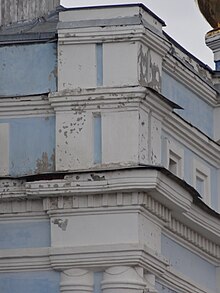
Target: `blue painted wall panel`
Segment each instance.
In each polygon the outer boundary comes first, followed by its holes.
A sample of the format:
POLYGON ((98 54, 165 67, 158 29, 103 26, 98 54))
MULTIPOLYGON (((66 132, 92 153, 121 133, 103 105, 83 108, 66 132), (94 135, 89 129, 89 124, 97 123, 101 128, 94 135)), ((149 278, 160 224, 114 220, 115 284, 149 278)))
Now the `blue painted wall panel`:
POLYGON ((48 219, 43 221, 27 222, 20 222, 0 223, 0 249, 8 249, 25 248, 48 247, 51 245, 50 234, 50 223, 48 219))
POLYGON ((54 171, 54 167, 55 133, 55 117, 34 117, 32 118, 17 118, 0 120, 0 122, 6 123, 10 123, 10 145, 9 160, 10 164, 9 168, 9 172, 11 176, 18 176, 30 174, 35 174, 54 171))
POLYGON ((163 71, 162 80, 162 94, 172 101, 176 103, 181 106, 185 110, 175 110, 179 115, 194 126, 201 130, 203 132, 210 137, 213 137, 213 130, 214 120, 213 109, 210 105, 206 103, 198 96, 189 89, 164 72, 163 71))
POLYGON ((31 95, 44 93, 54 91, 56 91, 57 67, 57 54, 56 43, 47 43, 43 44, 16 45, 8 46, 4 46, 0 47, 0 96, 8 96, 31 95))
POLYGON ((215 64, 215 69, 216 71, 220 71, 220 61, 216 61, 215 64))
POLYGON ((0 273, 0 292, 3 293, 55 293, 59 293, 60 273, 53 271, 45 271, 41 272, 32 272, 10 273, 0 273))
POLYGON ((215 293, 216 287, 216 273, 215 266, 205 260, 184 247, 162 234, 161 241, 161 250, 162 254, 168 259, 172 268, 183 274, 206 288, 214 291, 215 293))
POLYGON ((218 184, 218 170, 212 167, 211 170, 211 183, 210 181, 211 189, 211 205, 214 210, 218 211, 218 204, 219 200, 218 193, 219 195, 218 184))

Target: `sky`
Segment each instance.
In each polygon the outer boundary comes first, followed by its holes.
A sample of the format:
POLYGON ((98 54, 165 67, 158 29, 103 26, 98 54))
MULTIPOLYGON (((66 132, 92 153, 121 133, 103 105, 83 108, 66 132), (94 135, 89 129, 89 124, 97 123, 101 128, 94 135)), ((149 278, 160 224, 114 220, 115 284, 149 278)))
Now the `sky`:
POLYGON ((199 59, 204 63, 208 65, 214 69, 213 54, 211 50, 205 45, 205 34, 212 29, 201 14, 194 0, 145 0, 141 1, 129 0, 62 0, 61 3, 63 6, 68 7, 91 6, 96 5, 119 4, 141 2, 151 10, 163 20, 164 20, 167 26, 163 29, 182 46, 191 53, 199 59))

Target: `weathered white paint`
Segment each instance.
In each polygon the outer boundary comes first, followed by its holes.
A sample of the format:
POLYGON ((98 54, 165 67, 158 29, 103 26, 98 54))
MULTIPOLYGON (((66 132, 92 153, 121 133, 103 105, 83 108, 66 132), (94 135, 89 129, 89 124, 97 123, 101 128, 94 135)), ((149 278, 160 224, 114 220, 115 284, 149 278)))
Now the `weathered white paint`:
POLYGON ((75 269, 70 269, 66 270, 61 273, 60 288, 60 292, 63 293, 69 292, 92 293, 93 291, 93 282, 94 284, 93 276, 93 272, 88 270, 73 268, 75 269))
POLYGON ((127 293, 140 293, 144 291, 145 290, 149 292, 147 287, 146 289, 146 283, 143 279, 143 269, 140 267, 116 266, 118 267, 111 267, 107 269, 106 270, 103 275, 102 290, 103 293, 112 293, 116 292, 127 293))
POLYGON ((9 123, 0 123, 0 176, 9 175, 9 123))
POLYGON ((149 154, 150 150, 149 139, 150 126, 149 121, 149 115, 148 111, 144 111, 143 109, 140 109, 139 116, 139 162, 142 164, 149 164, 149 154))
POLYGON ((140 85, 145 86, 149 86, 154 89, 160 92, 161 90, 161 85, 162 77, 161 79, 162 71, 162 58, 160 53, 154 51, 151 46, 146 46, 146 44, 140 43, 139 43, 137 48, 138 52, 138 80, 140 85))
POLYGON ((161 251, 161 227, 155 223, 150 219, 142 215, 139 215, 139 242, 145 245, 153 250, 157 251, 157 253, 160 253, 161 251))
MULTIPOLYGON (((220 60, 220 35, 218 30, 216 30, 209 34, 208 32, 206 35, 206 39, 205 37, 206 45, 213 51, 214 55, 214 60, 215 62, 219 62, 220 60)), ((218 70, 217 67, 216 70, 218 70)))
POLYGON ((116 112, 107 112, 103 113, 102 117, 103 129, 103 139, 102 143, 103 147, 103 163, 109 164, 112 163, 119 163, 123 164, 136 163, 138 162, 138 140, 139 136, 138 131, 138 111, 124 111, 122 112, 118 111, 116 112))
POLYGON ((54 247, 61 247, 65 245, 67 247, 77 246, 81 246, 88 245, 86 246, 95 245, 120 244, 127 243, 134 244, 139 242, 138 231, 138 215, 135 213, 113 213, 111 214, 106 212, 103 214, 96 213, 94 214, 82 214, 67 216, 64 215, 63 220, 68 220, 66 230, 62 230, 56 223, 54 216, 51 221, 51 245, 54 247))
POLYGON ((82 108, 81 110, 77 111, 65 112, 61 113, 57 113, 56 120, 56 170, 67 170, 86 169, 92 166, 94 161, 93 156, 93 140, 94 142, 93 133, 93 112, 84 112, 82 108))
POLYGON ((149 155, 150 157, 150 164, 156 165, 161 164, 161 127, 162 125, 161 118, 151 113, 150 122, 150 131, 151 129, 150 136, 150 146, 151 146, 149 155))
POLYGON ((138 84, 137 71, 137 42, 112 42, 110 43, 105 43, 103 46, 103 67, 104 65, 103 82, 104 86, 130 86, 138 84))
POLYGON ((138 14, 140 10, 139 7, 115 7, 101 8, 95 9, 91 7, 88 9, 84 9, 82 8, 79 14, 79 9, 62 12, 59 15, 59 19, 61 22, 78 21, 94 20, 101 19, 110 19, 115 18, 130 17, 134 16, 138 14))
POLYGON ((58 55, 58 89, 59 91, 67 89, 84 88, 96 87, 97 80, 96 65, 96 44, 85 44, 69 45, 65 45, 59 44, 58 55))
MULTIPOLYGON (((92 271, 104 271, 102 287, 104 293, 119 291, 137 293, 145 291, 155 293, 155 274, 161 284, 165 284, 164 291, 169 293, 169 288, 185 293, 212 292, 215 285, 215 267, 219 266, 220 254, 220 229, 219 218, 212 212, 197 206, 192 196, 193 192, 171 176, 150 166, 140 168, 139 163, 154 165, 161 165, 161 128, 180 143, 190 145, 193 152, 219 168, 219 146, 183 120, 171 113, 172 108, 163 97, 143 87, 133 87, 135 82, 160 90, 161 63, 164 51, 168 46, 159 35, 160 23, 149 14, 142 11, 151 28, 157 29, 156 34, 141 25, 117 26, 112 20, 112 27, 92 27, 73 29, 70 24, 65 30, 59 29, 59 72, 60 84, 59 92, 50 95, 48 105, 37 99, 37 105, 56 113, 56 171, 74 170, 59 179, 37 180, 16 185, 14 181, 7 180, 0 183, 0 191, 2 199, 11 199, 0 203, 1 218, 12 220, 33 216, 33 222, 40 215, 51 219, 52 247, 33 249, 0 251, 0 271, 5 273, 18 270, 22 271, 48 269, 62 271, 61 292, 91 292, 93 282, 92 271), (184 255, 185 250, 191 261, 198 255, 203 259, 197 267, 195 275, 206 280, 208 274, 212 276, 210 290, 195 282, 187 276, 189 266, 184 255), (98 140, 103 150, 103 165, 94 164, 95 136, 94 129, 98 130, 98 140), (175 240, 173 246, 168 245, 170 255, 166 254, 167 259, 159 254, 167 247, 161 241, 161 232, 175 240), (103 64, 97 63, 97 43, 103 43, 103 60, 103 64), (106 87, 98 84, 97 71, 103 66, 103 78, 106 82, 106 87), (100 113, 102 127, 94 127, 94 115, 100 113), (138 43, 143 45, 142 60, 139 56, 138 43), (136 168, 120 168, 130 163, 136 168), (169 265, 169 261, 176 266, 175 270, 169 265), (38 205, 34 204, 32 199, 38 200, 38 205), (177 264, 181 256, 184 261, 177 264), (212 272, 208 269, 212 262, 212 272), (128 82, 128 87, 121 87, 128 82), (112 165, 117 170, 111 171, 112 165), (179 274, 185 269, 186 274, 179 274)), ((94 19, 113 17, 118 21, 119 16, 139 16, 140 10, 133 7, 128 9, 79 10, 63 12, 69 22, 82 18, 94 19)), ((207 90, 201 99, 205 100, 210 92, 209 103, 214 105, 213 90, 203 83, 192 78, 186 68, 180 71, 183 62, 174 61, 167 49, 163 66, 188 84, 193 84, 193 89, 207 90)), ((5 107, 18 114, 23 100, 19 99, 14 108, 8 99, 5 107)), ((32 115, 35 101, 33 97, 30 104, 25 102, 25 109, 19 112, 32 115)))
POLYGON ((210 168, 200 161, 194 158, 193 161, 193 185, 195 189, 199 192, 203 200, 206 204, 211 205, 211 187, 210 182, 211 184, 211 180, 210 173, 211 175, 210 168))

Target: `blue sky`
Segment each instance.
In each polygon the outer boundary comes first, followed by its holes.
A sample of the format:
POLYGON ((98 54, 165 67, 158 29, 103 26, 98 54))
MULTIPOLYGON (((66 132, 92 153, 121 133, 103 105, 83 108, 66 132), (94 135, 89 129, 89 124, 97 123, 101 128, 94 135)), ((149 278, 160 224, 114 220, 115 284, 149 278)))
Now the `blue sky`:
POLYGON ((195 3, 195 0, 146 0, 142 1, 122 0, 62 0, 61 2, 63 6, 70 7, 88 6, 97 5, 109 4, 130 3, 141 2, 144 4, 156 14, 166 22, 167 26, 164 30, 172 37, 178 42, 186 49, 206 64, 207 64, 212 68, 214 68, 213 55, 211 51, 205 44, 204 38, 207 31, 211 30, 211 28, 200 13, 198 8, 195 3))

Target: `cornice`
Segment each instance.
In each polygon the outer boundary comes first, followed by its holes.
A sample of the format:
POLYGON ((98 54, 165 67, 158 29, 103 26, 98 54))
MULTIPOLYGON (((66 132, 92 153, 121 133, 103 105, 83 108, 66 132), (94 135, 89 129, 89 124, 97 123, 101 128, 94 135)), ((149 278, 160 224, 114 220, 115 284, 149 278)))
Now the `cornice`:
POLYGON ((218 260, 217 263, 219 263, 220 257, 220 253, 219 236, 216 236, 214 240, 213 234, 210 240, 208 233, 209 234, 211 234, 210 232, 206 230, 207 231, 207 235, 205 235, 204 230, 202 232, 201 229, 196 229, 195 221, 193 222, 194 224, 192 229, 189 225, 183 224, 184 220, 180 221, 173 217, 172 217, 170 222, 166 225, 168 230, 163 230, 169 235, 171 231, 171 237, 181 244, 182 245, 186 246, 188 250, 190 250, 195 253, 195 251, 196 251, 205 258, 209 257, 209 261, 210 261, 216 264, 216 260, 218 260), (217 242, 216 244, 216 240, 218 240, 217 242))
POLYGON ((11 272, 52 269, 60 271, 76 267, 76 268, 99 269, 105 270, 105 268, 117 265, 123 265, 134 266, 139 265, 155 273, 156 275, 161 276, 165 271, 168 265, 168 261, 162 256, 143 245, 137 244, 119 244, 115 245, 84 246, 71 248, 72 247, 61 247, 39 248, 0 250, 0 273, 11 272))
POLYGON ((154 113, 158 114, 162 118, 166 116, 175 108, 179 106, 171 102, 157 92, 150 88, 137 86, 133 87, 122 87, 118 88, 104 87, 97 88, 79 89, 74 90, 70 91, 62 91, 55 93, 49 95, 49 100, 52 106, 55 110, 55 112, 66 112, 70 111, 78 113, 87 110, 96 110, 94 111, 109 110, 121 111, 138 110, 140 108, 148 112, 151 110, 154 113))
MULTIPOLYGON (((206 223, 207 231, 204 236, 210 240, 215 241, 219 237, 220 233, 219 219, 218 219, 199 208, 194 204, 193 204, 188 212, 184 215, 188 220, 188 222, 194 222, 194 229, 200 233, 202 233, 203 228, 204 226, 204 222, 206 223)), ((219 248, 216 251, 219 255, 220 258, 220 253, 219 248)), ((220 242, 217 243, 220 244, 220 242)))
POLYGON ((44 208, 47 212, 50 217, 59 217, 61 212, 63 217, 71 216, 72 214, 77 215, 96 215, 100 214, 113 213, 140 213, 145 216, 150 217, 155 216, 155 220, 159 226, 163 225, 167 223, 171 220, 171 211, 159 202, 154 199, 146 193, 128 192, 124 193, 120 192, 118 193, 114 193, 94 195, 82 195, 79 197, 59 197, 55 199, 53 198, 48 198, 44 199, 44 208))
POLYGON ((154 251, 141 244, 119 244, 115 245, 106 245, 88 246, 77 248, 51 248, 50 255, 51 266, 57 270, 62 270, 75 267, 80 268, 104 268, 117 265, 126 265, 131 266, 140 265, 149 270, 159 275, 163 274, 168 264, 167 260, 165 258, 154 251))
POLYGON ((144 169, 146 170, 137 169, 135 170, 126 170, 107 173, 103 172, 98 174, 92 173, 71 176, 67 176, 65 180, 42 181, 26 183, 26 193, 29 198, 44 198, 49 197, 52 195, 58 197, 76 195, 83 195, 102 194, 120 192, 150 192, 158 202, 160 201, 168 207, 174 208, 182 212, 185 212, 189 210, 192 202, 192 198, 186 190, 177 183, 172 180, 173 179, 168 178, 157 170, 144 169))
MULTIPOLYGON (((64 179, 35 181, 26 183, 25 186, 24 208, 21 204, 21 215, 25 206, 31 208, 31 200, 39 200, 44 211, 51 218, 58 217, 61 219, 78 213, 80 214, 119 213, 140 213, 156 222, 163 229, 167 229, 185 242, 186 241, 196 249, 199 249, 204 255, 213 258, 220 259, 220 233, 219 224, 220 218, 211 213, 209 208, 205 211, 195 205, 194 200, 193 189, 187 188, 184 184, 180 184, 181 179, 175 180, 173 177, 161 172, 158 168, 152 168, 140 168, 123 170, 77 173, 70 175, 66 175, 64 179)), ((8 217, 13 216, 13 211, 9 210, 8 217)), ((14 213, 19 213, 18 206, 14 213)))
POLYGON ((143 99, 146 94, 146 89, 142 87, 134 87, 106 88, 104 87, 83 89, 79 88, 70 91, 66 90, 55 93, 51 93, 49 96, 49 100, 52 106, 56 112, 62 111, 74 111, 78 112, 83 111, 86 109, 97 110, 97 105, 102 109, 110 109, 114 108, 123 109, 124 105, 128 106, 137 108, 141 98, 143 99))
POLYGON ((61 45, 93 43, 102 42, 102 43, 136 41, 140 40, 145 30, 142 25, 133 25, 131 26, 118 26, 97 27, 78 28, 72 29, 74 28, 64 29, 58 30, 58 44, 61 45))
POLYGON ((183 145, 184 145, 193 151, 199 156, 206 159, 207 162, 218 168, 220 164, 220 146, 196 128, 174 113, 170 113, 172 114, 166 116, 166 117, 163 121, 163 130, 169 134, 173 137, 183 145))
POLYGON ((207 81, 203 79, 201 73, 195 71, 194 67, 193 67, 189 65, 189 68, 183 65, 181 61, 181 58, 175 59, 172 55, 168 54, 164 57, 163 64, 163 70, 173 77, 176 80, 187 87, 197 95, 199 95, 200 98, 213 107, 217 106, 217 96, 215 88, 214 90, 214 85, 211 84, 212 81, 209 78, 207 81))
POLYGON ((49 248, 22 248, 20 249, 6 249, 0 250, 0 273, 12 272, 27 271, 46 270, 51 269, 51 266, 49 258, 49 248))
POLYGON ((50 116, 54 114, 54 112, 48 100, 48 96, 46 95, 36 95, 34 96, 29 96, 21 97, 23 96, 13 97, 0 97, 0 119, 10 118, 25 117, 47 116, 50 115, 50 116))
POLYGON ((197 283, 193 281, 193 276, 192 279, 185 276, 185 275, 179 273, 178 274, 176 270, 169 267, 166 271, 165 273, 160 279, 159 283, 173 290, 177 290, 180 293, 216 293, 211 290, 206 288, 200 284, 197 283))
POLYGON ((132 25, 123 25, 119 26, 115 25, 105 26, 95 26, 91 25, 88 27, 76 27, 74 28, 70 26, 68 29, 67 26, 64 28, 58 29, 58 41, 59 45, 75 44, 96 43, 129 42, 133 42, 137 41, 146 44, 150 48, 154 50, 159 54, 163 56, 170 46, 168 41, 163 37, 162 33, 153 30, 151 26, 144 22, 143 23, 141 19, 132 25))

